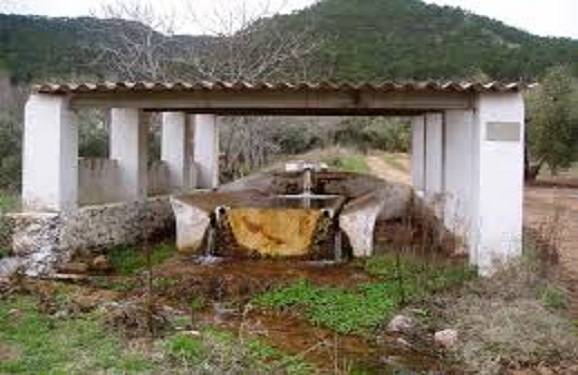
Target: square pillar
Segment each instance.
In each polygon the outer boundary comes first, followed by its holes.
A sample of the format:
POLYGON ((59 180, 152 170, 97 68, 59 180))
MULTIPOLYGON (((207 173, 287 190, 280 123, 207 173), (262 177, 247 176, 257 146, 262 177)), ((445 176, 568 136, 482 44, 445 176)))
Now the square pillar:
POLYGON ((167 165, 169 169, 171 191, 179 191, 191 189, 195 187, 194 177, 192 172, 193 162, 192 144, 190 141, 193 132, 190 128, 187 120, 188 116, 182 112, 167 112, 162 114, 162 129, 161 158, 167 165))
POLYGON ((215 115, 195 115, 195 135, 194 160, 199 168, 198 175, 198 182, 199 188, 206 189, 211 189, 219 187, 219 139, 218 128, 215 115))
POLYGON ((413 117, 411 125, 412 129, 412 150, 411 154, 412 176, 412 184, 416 192, 423 194, 425 187, 425 166, 426 162, 425 147, 426 138, 425 127, 425 116, 413 117))
POLYGON ((119 198, 124 201, 142 201, 146 199, 147 195, 148 173, 148 124, 141 121, 141 115, 139 109, 113 108, 111 112, 110 141, 110 158, 118 162, 119 170, 119 198))
POLYGON ((474 245, 471 259, 482 275, 490 275, 503 263, 522 254, 523 200, 524 181, 523 177, 524 165, 524 101, 521 93, 487 93, 477 95, 476 108, 472 168, 472 190, 474 205, 476 234, 472 241, 474 245))
POLYGON ((425 128, 425 135, 426 139, 425 144, 425 200, 429 203, 436 203, 441 199, 441 195, 444 189, 443 185, 444 163, 443 149, 444 137, 443 133, 444 123, 444 119, 442 113, 431 113, 426 115, 425 128))
POLYGON ((472 237, 475 224, 473 207, 472 186, 473 177, 472 170, 474 143, 473 145, 474 125, 474 110, 452 110, 445 112, 444 177, 444 223, 447 228, 468 242, 472 237))
POLYGON ((67 97, 36 94, 32 94, 25 107, 25 116, 23 154, 23 185, 22 190, 23 210, 30 212, 55 212, 70 211, 77 208, 78 185, 78 130, 73 120, 75 116, 69 109, 67 97))

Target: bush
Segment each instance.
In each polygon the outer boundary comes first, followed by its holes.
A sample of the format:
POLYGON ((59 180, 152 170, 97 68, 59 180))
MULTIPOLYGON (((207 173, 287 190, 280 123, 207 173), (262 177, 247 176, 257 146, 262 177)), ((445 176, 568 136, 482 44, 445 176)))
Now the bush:
POLYGON ((353 118, 343 122, 341 129, 337 130, 334 137, 336 144, 350 147, 354 147, 364 152, 374 149, 390 152, 408 152, 411 144, 411 132, 408 124, 394 119, 382 118, 353 118))

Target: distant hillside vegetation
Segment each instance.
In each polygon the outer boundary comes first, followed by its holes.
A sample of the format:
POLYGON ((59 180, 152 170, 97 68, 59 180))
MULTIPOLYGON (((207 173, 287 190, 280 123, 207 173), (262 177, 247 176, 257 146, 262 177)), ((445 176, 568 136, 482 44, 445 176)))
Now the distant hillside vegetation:
MULTIPOLYGON (((290 30, 309 29, 310 42, 320 46, 309 61, 309 73, 312 78, 347 79, 352 80, 375 79, 477 78, 488 77, 499 79, 535 79, 552 65, 569 64, 578 76, 578 40, 539 37, 485 17, 477 16, 459 9, 426 4, 419 0, 323 0, 304 10, 258 22, 246 31, 267 33, 268 27, 273 25, 290 30)), ((89 18, 52 18, 0 14, 0 70, 7 70, 15 81, 25 82, 63 77, 109 77, 114 75, 98 55, 98 45, 104 43, 115 44, 117 32, 146 27, 134 22, 89 18)), ((169 39, 175 43, 170 53, 179 54, 179 46, 197 42, 199 37, 178 36, 169 39)), ((212 38, 204 37, 203 44, 211 43, 212 38)), ((156 32, 157 38, 169 38, 156 32)))
POLYGON ((497 79, 532 79, 541 74, 551 65, 572 64, 575 73, 578 73, 578 40, 539 37, 488 18, 475 15, 456 8, 430 5, 418 0, 322 0, 314 6, 287 16, 278 17, 276 21, 285 23, 285 27, 300 28, 306 26, 312 28, 317 39, 322 41, 318 67, 321 73, 348 79, 387 78, 452 78, 475 77, 485 74, 497 79))

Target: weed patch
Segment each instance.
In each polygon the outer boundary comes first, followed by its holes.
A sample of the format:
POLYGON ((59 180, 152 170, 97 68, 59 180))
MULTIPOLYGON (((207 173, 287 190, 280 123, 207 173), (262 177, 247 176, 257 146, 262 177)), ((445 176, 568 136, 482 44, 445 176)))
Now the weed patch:
POLYGON ((327 161, 330 166, 343 171, 349 172, 362 173, 366 174, 370 173, 370 169, 366 162, 365 158, 360 155, 343 155, 332 158, 327 161))
POLYGON ((472 271, 462 265, 456 266, 434 267, 428 266, 422 261, 405 257, 399 260, 394 256, 384 256, 370 259, 365 263, 369 274, 380 277, 380 281, 358 285, 352 288, 318 287, 305 280, 265 293, 253 299, 253 303, 260 308, 271 309, 297 309, 303 311, 308 320, 314 324, 324 326, 342 334, 354 333, 365 334, 392 316, 394 312, 405 304, 425 298, 433 292, 453 286, 471 277, 472 271))
POLYGON ((456 360, 464 364, 471 373, 492 375, 505 373, 507 369, 525 368, 543 365, 555 365, 564 361, 578 358, 578 334, 565 314, 568 303, 566 294, 538 272, 539 267, 532 261, 526 259, 503 269, 490 278, 476 280, 463 288, 455 295, 450 294, 439 298, 431 305, 435 314, 441 317, 437 328, 449 326, 458 330, 460 339, 454 355, 456 360))
MULTIPOLYGON (((109 254, 111 263, 113 266, 117 274, 123 276, 132 276, 147 268, 147 255, 144 249, 137 247, 132 247, 120 246, 111 250, 109 254)), ((160 264, 173 255, 174 255, 175 251, 174 247, 167 244, 160 244, 151 248, 150 253, 150 261, 152 266, 160 264)))
POLYGON ((15 210, 17 210, 18 206, 19 198, 17 194, 6 192, 0 191, 0 212, 5 212, 3 213, 11 212, 15 210))
POLYGON ((143 357, 125 353, 120 340, 103 330, 96 315, 89 315, 76 319, 57 319, 41 313, 36 309, 34 299, 29 297, 19 297, 3 302, 0 306, 0 342, 18 346, 20 354, 9 360, 0 362, 0 372, 13 373, 69 373, 73 374, 92 373, 103 370, 122 373, 131 372, 141 372, 150 369, 150 363, 143 357))
POLYGON ((166 352, 177 367, 197 373, 277 373, 301 375, 316 373, 316 369, 310 364, 295 356, 286 355, 276 349, 257 340, 242 340, 231 334, 211 329, 207 329, 197 336, 180 333, 166 340, 165 345, 166 352))

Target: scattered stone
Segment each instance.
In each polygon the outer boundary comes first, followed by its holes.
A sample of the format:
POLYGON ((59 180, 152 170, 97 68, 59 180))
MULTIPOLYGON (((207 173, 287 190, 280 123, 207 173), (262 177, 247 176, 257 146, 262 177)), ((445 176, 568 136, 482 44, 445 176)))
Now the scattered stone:
POLYGON ((21 259, 16 257, 9 257, 0 259, 0 279, 9 279, 13 275, 20 269, 21 265, 21 259))
POLYGON ((89 277, 85 274, 72 274, 58 273, 54 275, 53 274, 52 279, 56 280, 65 281, 78 281, 85 280, 89 277))
POLYGON ((458 332, 453 329, 447 329, 442 331, 436 332, 434 336, 434 340, 436 344, 447 350, 451 350, 457 345, 458 339, 458 332))
POLYGON ((238 312, 236 309, 228 308, 221 303, 216 302, 213 306, 214 312, 214 319, 216 323, 221 323, 228 320, 232 319, 238 312))
POLYGON ((65 319, 69 317, 69 312, 65 310, 60 310, 51 316, 55 319, 65 319))
POLYGON ((104 272, 111 271, 112 267, 108 258, 104 255, 100 255, 98 256, 92 260, 91 269, 95 271, 104 272))
POLYGON ((396 315, 390 322, 387 327, 387 331, 393 333, 401 333, 406 334, 413 330, 415 326, 415 322, 413 318, 405 315, 396 315))
POLYGON ((411 348, 413 347, 406 339, 399 337, 401 338, 397 338, 395 342, 401 347, 404 348, 411 348))
POLYGON ((536 370, 539 375, 555 375, 555 372, 552 370, 544 366, 541 366, 536 369, 538 370, 536 370))
POLYGON ((69 262, 58 267, 58 272, 62 274, 85 274, 87 273, 89 268, 87 263, 82 262, 69 262))

